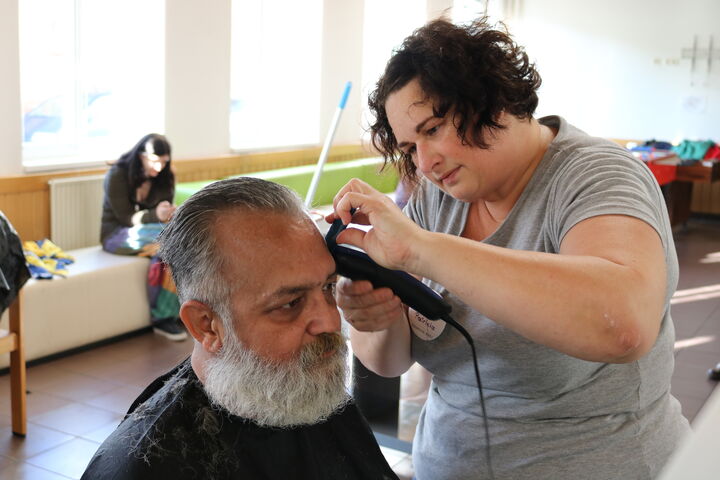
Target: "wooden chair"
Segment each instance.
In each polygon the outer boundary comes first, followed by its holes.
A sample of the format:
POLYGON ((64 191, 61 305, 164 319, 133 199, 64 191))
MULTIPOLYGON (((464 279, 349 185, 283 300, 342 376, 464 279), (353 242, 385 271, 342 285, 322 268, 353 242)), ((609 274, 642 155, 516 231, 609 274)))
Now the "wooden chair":
POLYGON ((9 331, 0 330, 0 353, 10 353, 11 410, 12 418, 12 430, 15 435, 24 437, 27 431, 26 390, 26 370, 22 329, 22 288, 9 308, 9 331))

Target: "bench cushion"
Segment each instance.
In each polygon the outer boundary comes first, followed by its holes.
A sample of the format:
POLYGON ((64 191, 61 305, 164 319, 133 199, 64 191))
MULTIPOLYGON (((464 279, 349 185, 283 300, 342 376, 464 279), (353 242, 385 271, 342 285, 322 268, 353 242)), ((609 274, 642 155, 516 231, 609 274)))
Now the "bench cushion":
MULTIPOLYGON (((26 359, 31 360, 43 357, 140 329, 150 325, 150 318, 146 287, 149 259, 140 257, 114 255, 103 251, 100 246, 67 251, 75 258, 75 263, 69 266, 68 278, 55 278, 51 280, 29 280, 23 288, 23 328, 26 359)), ((9 365, 9 356, 0 356, 0 368, 9 365)), ((7 324, 7 311, 3 316, 3 324, 7 324)))

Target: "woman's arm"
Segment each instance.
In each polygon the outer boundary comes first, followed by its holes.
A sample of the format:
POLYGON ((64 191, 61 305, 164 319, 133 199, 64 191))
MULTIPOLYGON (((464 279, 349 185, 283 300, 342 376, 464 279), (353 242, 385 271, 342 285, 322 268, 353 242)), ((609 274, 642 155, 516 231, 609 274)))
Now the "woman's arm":
POLYGON ((666 286, 666 265, 662 244, 656 231, 641 220, 623 216, 599 216, 580 222, 568 232, 561 245, 560 254, 519 251, 496 247, 449 235, 425 232, 413 247, 413 259, 406 266, 410 270, 437 281, 484 315, 529 339, 575 357, 593 361, 620 363, 634 361, 649 351, 655 342, 663 315, 666 286))
POLYGON ((133 225, 133 217, 136 213, 135 206, 130 199, 130 188, 126 169, 114 165, 109 171, 107 181, 105 187, 106 203, 109 207, 117 223, 122 226, 129 227, 133 225))
POLYGON ((368 281, 353 281, 343 278, 337 284, 337 299, 345 318, 352 326, 350 335, 353 352, 363 364, 367 368, 379 375, 387 377, 396 377, 408 370, 413 363, 410 351, 410 331, 406 316, 406 312, 399 299, 388 288, 374 289, 368 281))
POLYGON ((469 305, 498 323, 533 341, 584 360, 621 363, 633 361, 646 353, 655 342, 662 317, 666 287, 665 255, 660 238, 654 229, 641 220, 627 216, 609 215, 590 218, 575 225, 563 239, 559 254, 520 251, 497 247, 450 235, 425 231, 388 205, 382 195, 357 183, 340 193, 335 212, 349 219, 350 208, 359 208, 356 221, 366 221, 375 227, 367 232, 355 229, 345 230, 338 240, 362 248, 377 261, 386 267, 404 270, 439 282, 469 305))
POLYGON ((155 178, 152 182, 149 200, 156 206, 150 209, 147 216, 143 218, 143 223, 156 222, 166 223, 171 219, 176 208, 173 204, 174 192, 174 176, 171 183, 162 182, 155 178))

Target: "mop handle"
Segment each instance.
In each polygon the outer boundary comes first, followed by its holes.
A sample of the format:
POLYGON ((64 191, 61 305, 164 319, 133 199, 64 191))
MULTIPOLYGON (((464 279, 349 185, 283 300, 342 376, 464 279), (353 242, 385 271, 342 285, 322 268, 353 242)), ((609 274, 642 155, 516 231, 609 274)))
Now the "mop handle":
POLYGON ((351 88, 352 83, 348 81, 345 86, 340 102, 334 114, 329 131, 327 135, 308 191, 306 196, 305 205, 308 209, 311 207, 317 188, 329 151, 334 136, 342 113, 345 107, 351 88))

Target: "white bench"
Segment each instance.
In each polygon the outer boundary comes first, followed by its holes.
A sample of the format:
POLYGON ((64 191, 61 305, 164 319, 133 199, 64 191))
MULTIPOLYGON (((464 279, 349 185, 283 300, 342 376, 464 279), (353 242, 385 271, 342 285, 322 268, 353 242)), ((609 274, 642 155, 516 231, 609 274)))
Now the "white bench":
MULTIPOLYGON (((150 316, 147 295, 147 272, 150 259, 141 257, 113 255, 103 251, 99 245, 66 252, 75 257, 75 263, 68 266, 69 277, 49 280, 29 280, 23 288, 23 304, 22 315, 25 356, 28 361, 59 353, 144 328, 150 326, 150 316)), ((0 368, 8 367, 9 362, 8 355, 1 355, 0 368)), ((7 326, 8 312, 2 316, 2 324, 7 326)))

